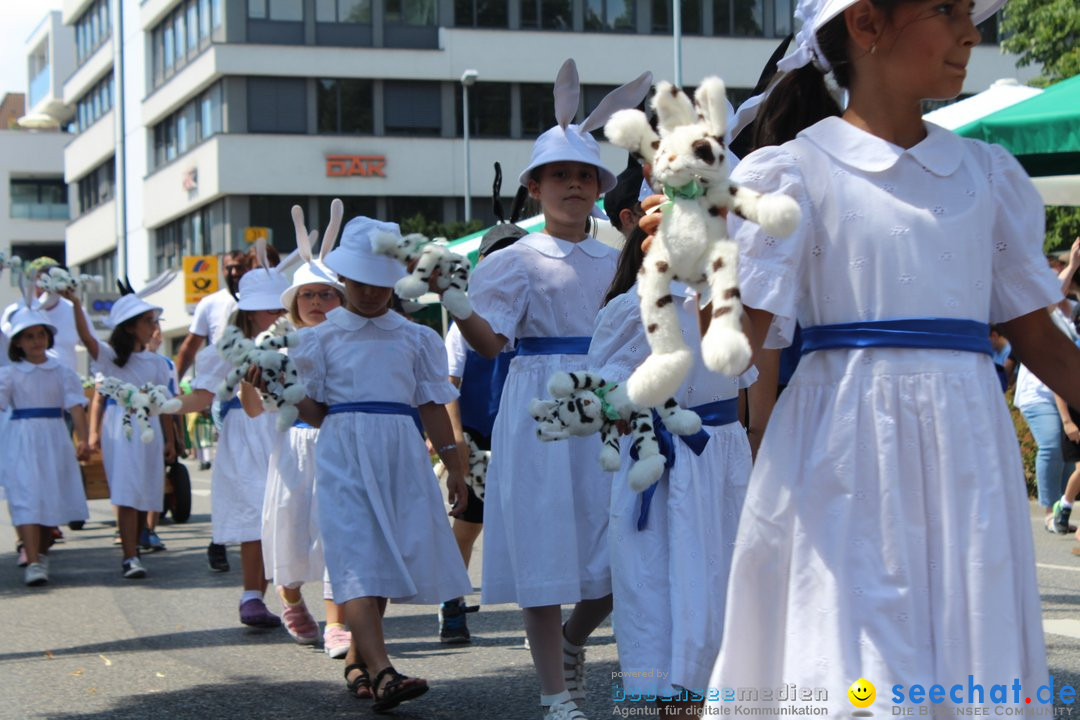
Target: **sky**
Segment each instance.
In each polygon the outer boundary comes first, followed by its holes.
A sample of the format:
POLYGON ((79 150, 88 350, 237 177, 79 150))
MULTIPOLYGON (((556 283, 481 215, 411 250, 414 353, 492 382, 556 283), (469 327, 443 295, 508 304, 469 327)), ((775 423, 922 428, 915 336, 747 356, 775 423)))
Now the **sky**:
POLYGON ((26 74, 26 39, 49 10, 61 10, 62 0, 0 0, 0 96, 9 92, 26 92, 27 81, 26 74))

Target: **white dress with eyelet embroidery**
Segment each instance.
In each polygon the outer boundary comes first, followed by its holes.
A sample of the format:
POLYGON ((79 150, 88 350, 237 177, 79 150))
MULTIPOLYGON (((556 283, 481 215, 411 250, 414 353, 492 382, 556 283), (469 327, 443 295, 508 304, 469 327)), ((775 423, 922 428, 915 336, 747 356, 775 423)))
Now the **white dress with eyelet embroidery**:
MULTIPOLYGON (((722 640, 725 597, 732 550, 751 468, 751 452, 744 427, 737 422, 722 426, 704 428, 710 439, 700 457, 675 437, 675 465, 658 481, 645 528, 637 530, 642 496, 630 489, 626 478, 631 464, 628 438, 622 444, 622 468, 613 477, 608 540, 611 558, 615 629, 622 677, 616 682, 626 694, 674 694, 674 686, 699 690, 705 687, 722 640)), ((611 300, 598 316, 588 359, 590 370, 611 381, 625 380, 650 353, 636 291, 632 289, 611 300)), ((737 379, 707 371, 700 358, 700 336, 695 296, 680 282, 671 287, 685 340, 695 353, 695 365, 674 398, 685 408, 735 398, 740 388, 753 383, 758 373, 753 367, 737 379)))
MULTIPOLYGON (((1048 680, 1028 502, 1016 437, 990 356, 965 351, 892 349, 835 349, 805 355, 772 414, 751 479, 732 563, 723 646, 710 682, 711 687, 776 687, 788 683, 827 690, 830 716, 848 713, 846 689, 861 677, 877 685, 877 698, 870 710, 879 718, 892 714, 892 685, 967 683, 1010 683, 1016 677, 1029 695, 1048 680)), ((930 124, 927 138, 907 151, 861 131, 838 118, 829 118, 804 131, 794 142, 750 154, 734 172, 735 180, 761 191, 782 191, 799 200, 805 217, 793 237, 774 239, 747 222, 737 228, 743 303, 775 314, 767 346, 787 345, 796 320, 803 327, 868 320, 939 317, 999 323, 1043 308, 1060 298, 1060 285, 1042 257, 1043 206, 1020 165, 1001 148, 964 139, 930 124)))
MULTIPOLYGON (((492 457, 487 476, 482 590, 484 603, 514 602, 523 607, 567 604, 607 596, 612 590, 606 537, 610 496, 610 476, 599 468, 600 441, 597 435, 554 442, 539 442, 528 406, 532 398, 548 398, 547 383, 553 372, 586 369, 586 354, 518 356, 512 360, 492 433, 492 457)), ((617 252, 592 238, 573 243, 535 232, 482 261, 470 281, 470 296, 476 312, 511 343, 525 337, 589 337, 606 290, 614 274, 617 252)))

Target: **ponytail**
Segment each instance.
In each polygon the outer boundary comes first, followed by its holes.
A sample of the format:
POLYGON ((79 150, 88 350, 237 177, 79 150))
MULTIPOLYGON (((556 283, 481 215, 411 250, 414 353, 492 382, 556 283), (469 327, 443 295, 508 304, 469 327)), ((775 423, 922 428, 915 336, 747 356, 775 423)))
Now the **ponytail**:
POLYGON ((647 235, 640 227, 635 225, 624 245, 618 260, 614 276, 605 296, 604 303, 605 307, 613 299, 629 290, 635 283, 644 258, 645 253, 642 247, 642 242, 646 239, 647 235))

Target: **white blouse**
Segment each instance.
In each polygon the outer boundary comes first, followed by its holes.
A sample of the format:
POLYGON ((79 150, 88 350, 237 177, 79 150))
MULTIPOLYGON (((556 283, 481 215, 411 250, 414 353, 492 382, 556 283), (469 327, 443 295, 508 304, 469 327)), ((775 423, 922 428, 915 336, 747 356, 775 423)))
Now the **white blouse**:
POLYGON ((0 368, 0 410, 35 408, 61 408, 66 409, 87 404, 81 380, 75 372, 56 359, 51 357, 41 364, 34 364, 26 361, 16 362, 0 368))
POLYGON ((166 358, 154 352, 144 351, 132 353, 122 368, 116 364, 116 353, 107 342, 100 342, 98 358, 91 363, 91 373, 113 378, 138 386, 148 383, 163 386, 171 394, 175 385, 175 375, 166 358))

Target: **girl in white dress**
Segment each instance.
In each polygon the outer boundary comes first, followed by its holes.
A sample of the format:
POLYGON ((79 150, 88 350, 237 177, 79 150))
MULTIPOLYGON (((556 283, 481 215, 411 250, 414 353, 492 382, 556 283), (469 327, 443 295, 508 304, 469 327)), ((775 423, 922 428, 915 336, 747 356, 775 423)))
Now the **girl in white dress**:
POLYGON ((921 99, 953 97, 961 90, 971 49, 980 41, 975 24, 995 11, 1002 1, 800 0, 797 13, 804 22, 796 52, 779 64, 786 72, 757 116, 757 147, 733 173, 734 179, 758 191, 787 193, 799 201, 804 217, 793 237, 774 239, 750 223, 739 224, 740 284, 755 348, 786 346, 798 320, 805 353, 772 416, 751 478, 733 557, 723 644, 711 681, 710 711, 732 704, 719 689, 797 687, 798 693, 826 691, 831 716, 847 706, 846 690, 862 678, 877 686, 876 700, 856 692, 860 708, 881 718, 909 705, 911 685, 963 685, 960 697, 950 692, 940 706, 989 704, 989 692, 968 695, 967 683, 1022 683, 1019 706, 1048 680, 1032 544, 1032 527, 1016 438, 990 355, 987 323, 1000 323, 1025 363, 1071 404, 1080 401, 1080 353, 1052 324, 1045 308, 1060 299, 1061 287, 1042 257, 1044 214, 1041 200, 1020 165, 1002 148, 962 138, 921 120, 921 99), (850 92, 843 112, 826 91, 833 81, 850 92))
POLYGON ((86 400, 78 374, 45 354, 53 345, 56 330, 44 313, 23 306, 9 318, 7 355, 12 364, 0 368, 0 410, 12 410, 10 419, 0 439, 0 486, 6 487, 9 510, 28 561, 24 582, 31 587, 48 583, 48 550, 52 542, 52 528, 69 522, 87 519, 88 513, 77 459, 83 459, 89 454, 87 442, 86 400), (65 409, 70 411, 78 439, 74 451, 62 416, 65 409))
POLYGON ((373 253, 371 238, 378 233, 400 234, 396 225, 357 216, 344 227, 342 243, 324 261, 345 283, 346 304, 327 313, 325 322, 301 331, 301 341, 292 352, 309 396, 300 402, 301 419, 320 429, 316 452, 318 508, 325 557, 335 601, 342 604, 360 656, 345 672, 351 692, 360 697, 373 695, 375 711, 384 711, 427 692, 427 681, 399 674, 387 656, 381 619, 388 599, 412 604, 438 604, 471 592, 471 585, 452 535, 420 428, 421 423, 449 471, 448 487, 453 517, 461 514, 467 505, 465 483, 445 404, 458 395, 448 380, 447 359, 438 333, 388 310, 393 284, 405 274, 397 261, 373 253))
MULTIPOLYGON (((283 606, 282 621, 289 634, 300 644, 316 644, 319 638, 318 625, 304 603, 300 588, 304 582, 323 581, 325 569, 315 496, 315 450, 319 429, 298 420, 271 452, 262 513, 262 549, 265 574, 277 587, 283 606)), ((322 241, 319 258, 312 257, 311 242, 299 207, 293 209, 299 253, 305 262, 295 273, 291 285, 281 296, 281 305, 288 309, 289 318, 297 328, 314 327, 326 320, 326 313, 343 304, 344 287, 323 261, 336 240, 341 218, 342 202, 336 199, 331 206, 331 220, 322 241)), ((343 609, 330 598, 326 600, 326 630, 324 636, 325 651, 333 657, 343 657, 350 648, 351 638, 344 626, 343 609)))
MULTIPOLYGON (((122 574, 127 579, 145 578, 146 571, 140 560, 137 544, 142 529, 146 527, 146 512, 161 511, 163 505, 165 464, 175 460, 174 425, 170 418, 164 417, 153 423, 154 437, 150 443, 142 442, 137 432, 127 436, 122 425, 125 411, 111 399, 106 402, 100 444, 112 504, 117 507, 117 518, 123 553, 122 574)), ((100 343, 88 326, 79 298, 73 291, 65 296, 73 303, 76 326, 82 343, 92 359, 91 370, 96 376, 117 378, 123 382, 138 386, 149 383, 167 388, 176 388, 175 375, 165 357, 146 349, 157 327, 162 308, 148 304, 143 298, 161 287, 156 280, 137 294, 129 287, 111 308, 108 323, 112 329, 108 342, 100 343)))
MULTIPOLYGON (((751 452, 745 429, 738 421, 738 391, 753 384, 758 372, 753 367, 737 379, 708 371, 701 362, 698 296, 680 282, 671 286, 684 338, 699 359, 673 399, 702 416, 703 430, 695 437, 669 436, 674 461, 658 482, 644 493, 635 493, 628 484, 630 443, 623 442, 623 466, 613 479, 608 539, 612 572, 614 615, 622 677, 616 682, 624 695, 658 696, 663 717, 696 716, 723 636, 724 604, 732 549, 751 468, 751 452)), ((598 314, 588 357, 589 370, 610 381, 623 382, 650 353, 635 283, 642 260, 644 233, 637 229, 628 238, 605 306, 598 314)), ((664 431, 662 421, 656 421, 658 431, 664 431)))
MULTIPOLYGON (((263 503, 271 450, 282 442, 284 435, 276 430, 274 414, 264 413, 260 395, 247 380, 241 380, 234 397, 221 405, 222 424, 211 480, 211 513, 213 542, 221 545, 240 544, 243 590, 239 607, 240 622, 252 628, 274 628, 281 625, 281 619, 268 610, 263 599, 267 585, 261 543, 263 503)), ((250 271, 240 279, 237 310, 231 322, 248 338, 253 338, 273 325, 285 313, 280 297, 289 285, 288 280, 277 270, 263 266, 250 271)), ((202 411, 210 406, 216 392, 233 368, 214 344, 202 349, 196 356, 194 380, 191 393, 183 396, 178 414, 202 411)))
POLYGON ((584 699, 584 643, 611 611, 611 578, 606 536, 611 482, 598 466, 599 440, 596 436, 555 443, 540 442, 533 431, 527 409, 532 398, 546 397, 548 379, 557 371, 584 370, 593 323, 614 273, 618 253, 585 231, 598 197, 616 185, 615 175, 604 166, 590 131, 601 126, 615 110, 635 106, 646 94, 652 78, 647 74, 611 93, 581 125, 571 124, 578 107, 578 80, 573 61, 566 61, 555 84, 556 125, 537 138, 529 165, 518 180, 541 205, 546 224, 542 232, 530 234, 481 263, 472 277, 469 295, 476 312, 455 320, 468 344, 483 356, 493 357, 516 342, 518 355, 511 362, 492 434, 492 452, 486 487, 482 598, 484 603, 516 602, 523 610, 525 627, 541 690, 541 704, 548 718, 585 718, 575 701, 584 699), (562 622, 561 605, 575 606, 565 626, 562 622))

